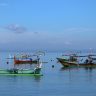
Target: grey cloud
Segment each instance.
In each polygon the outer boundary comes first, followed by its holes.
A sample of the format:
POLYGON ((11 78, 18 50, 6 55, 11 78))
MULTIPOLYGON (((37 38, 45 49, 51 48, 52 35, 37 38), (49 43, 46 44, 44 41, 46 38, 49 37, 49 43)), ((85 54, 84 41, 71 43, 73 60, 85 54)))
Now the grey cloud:
POLYGON ((27 31, 27 28, 23 26, 21 26, 17 24, 11 24, 9 25, 8 25, 5 27, 4 28, 10 31, 12 31, 18 33, 22 33, 27 31))
POLYGON ((38 34, 40 32, 34 32, 34 34, 38 34))

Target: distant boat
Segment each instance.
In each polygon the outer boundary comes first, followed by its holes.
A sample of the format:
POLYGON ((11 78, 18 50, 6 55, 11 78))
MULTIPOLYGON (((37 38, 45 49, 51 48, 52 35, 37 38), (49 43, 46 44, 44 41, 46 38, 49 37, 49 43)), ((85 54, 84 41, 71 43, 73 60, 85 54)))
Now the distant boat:
POLYGON ((39 51, 37 52, 33 55, 24 54, 22 55, 17 55, 16 57, 16 54, 13 58, 14 60, 14 64, 37 64, 38 63, 40 58, 38 57, 42 55, 42 54, 45 55, 45 52, 39 51), (37 57, 35 59, 31 57, 37 57))
POLYGON ((16 58, 14 55, 14 64, 37 64, 38 63, 38 59, 33 60, 32 58, 16 58))
POLYGON ((96 67, 96 57, 93 58, 93 56, 96 56, 96 55, 91 55, 81 56, 77 56, 76 54, 73 54, 69 55, 64 55, 68 57, 68 59, 64 58, 60 57, 62 58, 57 58, 58 62, 64 67, 96 67), (81 63, 78 61, 78 57, 79 59, 80 57, 85 58, 83 57, 87 57, 83 63, 81 63))

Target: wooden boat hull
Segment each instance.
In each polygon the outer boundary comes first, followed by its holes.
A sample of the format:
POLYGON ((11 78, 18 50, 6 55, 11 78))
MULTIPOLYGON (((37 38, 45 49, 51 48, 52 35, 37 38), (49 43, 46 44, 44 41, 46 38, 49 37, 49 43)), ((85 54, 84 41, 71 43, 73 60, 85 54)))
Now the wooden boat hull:
POLYGON ((36 60, 14 60, 14 64, 37 64, 39 62, 36 60))
POLYGON ((96 67, 96 64, 92 63, 93 64, 88 63, 88 64, 85 63, 79 64, 76 62, 72 62, 66 61, 66 60, 61 58, 57 58, 58 62, 64 67, 96 67))

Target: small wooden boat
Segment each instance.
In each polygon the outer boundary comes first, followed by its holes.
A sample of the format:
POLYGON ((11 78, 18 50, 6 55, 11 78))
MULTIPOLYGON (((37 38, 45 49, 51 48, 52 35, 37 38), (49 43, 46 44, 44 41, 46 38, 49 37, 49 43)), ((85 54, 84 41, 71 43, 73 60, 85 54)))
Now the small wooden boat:
POLYGON ((40 74, 41 68, 37 68, 33 70, 29 69, 18 69, 12 68, 14 69, 0 69, 0 74, 31 74, 35 75, 36 74, 40 74))
POLYGON ((96 58, 91 57, 94 56, 96 56, 96 55, 92 55, 82 56, 71 55, 71 57, 70 55, 68 59, 62 58, 57 58, 58 62, 64 67, 96 67, 96 58), (84 59, 86 60, 82 63, 81 64, 78 60, 79 57, 87 57, 87 59, 84 59))
POLYGON ((76 66, 77 66, 77 63, 75 62, 69 62, 68 60, 61 58, 57 58, 58 62, 61 64, 62 64, 63 67, 76 66))
POLYGON ((22 69, 14 68, 16 67, 9 69, 0 69, 0 75, 28 75, 39 76, 43 75, 41 73, 41 68, 42 64, 41 66, 42 63, 38 64, 34 69, 29 68, 31 69, 25 69, 27 68, 22 69))
POLYGON ((28 56, 30 55, 24 55, 22 56, 14 56, 14 64, 37 64, 39 60, 39 58, 34 59, 34 60, 30 57, 28 56))
POLYGON ((27 60, 29 59, 25 60, 22 60, 14 58, 14 64, 37 64, 38 62, 38 60, 31 60, 33 59, 27 60))

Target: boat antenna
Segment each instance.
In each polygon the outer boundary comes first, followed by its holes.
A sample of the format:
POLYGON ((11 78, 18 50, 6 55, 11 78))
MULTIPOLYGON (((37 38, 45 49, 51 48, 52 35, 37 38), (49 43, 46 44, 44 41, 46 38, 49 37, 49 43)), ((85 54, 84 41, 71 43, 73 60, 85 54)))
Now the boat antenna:
POLYGON ((93 52, 92 48, 91 47, 89 50, 90 50, 89 53, 91 56, 93 52))

